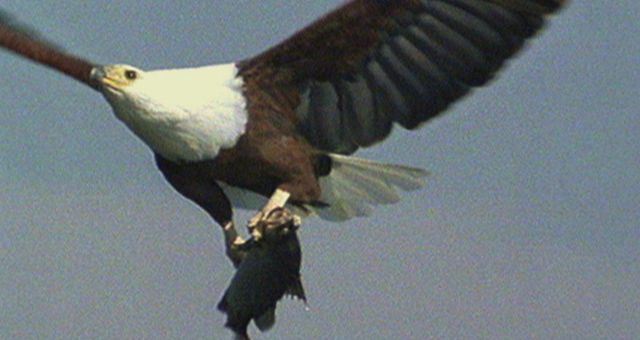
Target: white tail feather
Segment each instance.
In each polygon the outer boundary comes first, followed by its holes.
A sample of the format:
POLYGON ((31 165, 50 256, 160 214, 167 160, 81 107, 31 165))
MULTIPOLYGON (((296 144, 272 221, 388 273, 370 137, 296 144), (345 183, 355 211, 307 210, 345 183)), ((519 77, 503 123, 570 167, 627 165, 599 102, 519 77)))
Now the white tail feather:
POLYGON ((429 173, 425 170, 392 164, 388 164, 335 154, 331 154, 332 162, 332 171, 328 176, 320 178, 322 193, 320 201, 329 205, 325 207, 312 206, 308 208, 325 220, 339 221, 361 216, 370 215, 373 205, 390 204, 399 201, 398 189, 405 191, 420 189, 424 184, 423 178, 429 173))

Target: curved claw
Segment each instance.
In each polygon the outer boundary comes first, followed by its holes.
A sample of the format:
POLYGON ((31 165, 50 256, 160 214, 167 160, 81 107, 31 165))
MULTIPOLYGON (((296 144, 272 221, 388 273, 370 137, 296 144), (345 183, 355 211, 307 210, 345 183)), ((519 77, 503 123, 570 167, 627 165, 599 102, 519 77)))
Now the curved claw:
POLYGON ((259 223, 270 217, 272 213, 279 209, 283 209, 291 195, 288 192, 277 188, 266 204, 255 216, 250 219, 247 225, 249 233, 252 235, 255 240, 259 241, 263 237, 258 227, 259 223))

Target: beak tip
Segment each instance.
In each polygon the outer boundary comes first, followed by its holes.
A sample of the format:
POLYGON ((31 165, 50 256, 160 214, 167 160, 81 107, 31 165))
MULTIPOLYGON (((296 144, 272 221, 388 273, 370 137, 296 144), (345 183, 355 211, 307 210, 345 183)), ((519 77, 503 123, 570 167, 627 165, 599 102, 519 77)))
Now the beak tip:
POLYGON ((97 90, 99 90, 102 88, 103 80, 106 75, 104 68, 102 65, 96 65, 91 69, 89 77, 91 82, 91 87, 92 87, 97 90))
POLYGON ((90 78, 95 81, 99 81, 103 79, 101 78, 104 78, 105 74, 104 68, 101 66, 94 66, 91 70, 90 74, 90 78))

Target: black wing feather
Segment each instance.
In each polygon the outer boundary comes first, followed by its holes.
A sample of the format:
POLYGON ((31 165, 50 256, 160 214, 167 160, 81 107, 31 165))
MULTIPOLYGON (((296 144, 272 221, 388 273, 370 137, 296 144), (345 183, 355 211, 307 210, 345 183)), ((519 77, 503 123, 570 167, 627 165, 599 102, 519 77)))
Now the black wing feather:
MULTIPOLYGON (((384 38, 378 47, 370 53, 359 67, 330 82, 335 86, 330 86, 324 80, 321 87, 327 87, 325 95, 318 95, 313 89, 306 99, 308 103, 307 110, 298 110, 298 127, 315 147, 323 150, 347 154, 354 152, 357 148, 369 146, 385 138, 390 132, 394 122, 408 129, 413 129, 443 111, 453 102, 469 92, 471 88, 486 84, 507 59, 519 50, 527 39, 541 28, 543 13, 529 13, 512 10, 488 1, 472 0, 423 0, 417 9, 396 18, 390 18, 388 28, 382 29, 384 38)), ((312 89, 319 87, 320 82, 311 79, 306 86, 312 89)), ((543 6, 556 5, 554 1, 540 2, 533 1, 534 6, 541 2, 543 6)))

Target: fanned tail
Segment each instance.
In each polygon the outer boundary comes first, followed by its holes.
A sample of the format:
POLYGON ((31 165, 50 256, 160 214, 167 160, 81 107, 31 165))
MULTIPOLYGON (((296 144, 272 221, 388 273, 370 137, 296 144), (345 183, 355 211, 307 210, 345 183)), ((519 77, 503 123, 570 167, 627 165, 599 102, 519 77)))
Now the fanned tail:
POLYGON ((424 184, 424 179, 429 173, 424 170, 400 165, 383 163, 335 154, 331 154, 332 162, 332 171, 328 176, 320 178, 320 183, 322 190, 320 201, 327 205, 321 206, 312 206, 306 207, 325 220, 338 221, 346 220, 351 218, 370 215, 373 206, 378 205, 396 203, 400 198, 397 190, 409 191, 421 188, 424 184))

